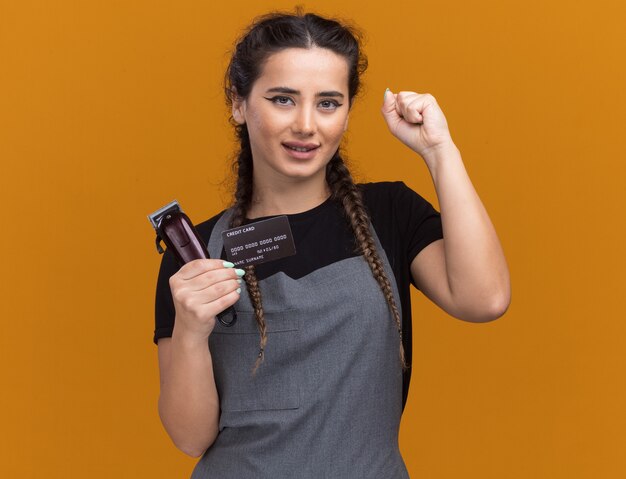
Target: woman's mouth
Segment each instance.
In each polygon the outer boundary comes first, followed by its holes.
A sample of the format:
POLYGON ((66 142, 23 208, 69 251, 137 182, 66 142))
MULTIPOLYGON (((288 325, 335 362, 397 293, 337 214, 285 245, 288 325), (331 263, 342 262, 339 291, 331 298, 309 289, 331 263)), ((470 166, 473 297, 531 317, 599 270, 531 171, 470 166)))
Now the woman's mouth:
POLYGON ((290 142, 286 142, 281 144, 289 155, 295 158, 300 159, 308 159, 312 158, 315 154, 320 145, 316 144, 308 143, 290 142))
POLYGON ((311 148, 301 147, 297 147, 286 145, 284 145, 291 149, 295 151, 305 152, 311 150, 311 148))

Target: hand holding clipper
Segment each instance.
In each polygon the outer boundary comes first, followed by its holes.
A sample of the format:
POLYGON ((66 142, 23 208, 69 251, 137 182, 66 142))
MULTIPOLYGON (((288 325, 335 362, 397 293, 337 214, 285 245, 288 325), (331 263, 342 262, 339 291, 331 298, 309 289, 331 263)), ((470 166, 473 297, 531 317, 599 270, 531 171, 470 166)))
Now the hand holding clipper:
MULTIPOLYGON (((162 240, 167 247, 173 254, 181 266, 195 259, 209 259, 207 249, 187 215, 183 213, 177 201, 172 202, 148 216, 157 234, 156 239, 157 250, 161 255, 164 251, 161 245, 162 240)), ((225 326, 231 326, 236 322, 237 316, 232 306, 217 315, 217 319, 225 326)))

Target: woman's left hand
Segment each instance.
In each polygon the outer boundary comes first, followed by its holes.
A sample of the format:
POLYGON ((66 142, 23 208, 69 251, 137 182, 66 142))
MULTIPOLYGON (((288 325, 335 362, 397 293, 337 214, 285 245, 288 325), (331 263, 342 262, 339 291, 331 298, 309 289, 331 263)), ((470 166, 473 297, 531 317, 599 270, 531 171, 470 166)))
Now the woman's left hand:
POLYGON ((387 90, 384 97, 384 101, 381 111, 392 134, 410 148, 427 160, 438 151, 454 145, 449 132, 446 119, 435 99, 432 95, 405 91, 397 93, 387 90))

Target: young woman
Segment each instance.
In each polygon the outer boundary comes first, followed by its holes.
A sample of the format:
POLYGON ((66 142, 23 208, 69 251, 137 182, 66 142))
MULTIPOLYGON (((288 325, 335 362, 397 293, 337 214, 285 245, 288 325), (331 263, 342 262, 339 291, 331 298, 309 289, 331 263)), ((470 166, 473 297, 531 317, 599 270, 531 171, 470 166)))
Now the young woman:
POLYGON ((226 91, 240 145, 236 164, 237 180, 233 206, 198 226, 213 259, 192 261, 179 269, 171 255, 165 254, 158 279, 155 341, 158 345, 161 386, 159 410, 163 425, 179 449, 200 459, 192 477, 247 478, 408 478, 398 447, 398 428, 408 388, 411 342, 410 282, 451 315, 466 321, 481 322, 499 318, 509 306, 510 290, 506 263, 493 227, 467 175, 437 102, 430 94, 385 91, 382 114, 392 134, 423 158, 432 174, 442 214, 401 182, 355 184, 338 151, 366 63, 355 32, 338 22, 310 14, 273 14, 257 20, 237 43, 226 76, 226 91), (297 251, 296 255, 239 270, 225 260, 221 231, 278 215, 287 215, 297 251), (216 315, 233 305, 239 317, 232 328, 216 322, 216 315))

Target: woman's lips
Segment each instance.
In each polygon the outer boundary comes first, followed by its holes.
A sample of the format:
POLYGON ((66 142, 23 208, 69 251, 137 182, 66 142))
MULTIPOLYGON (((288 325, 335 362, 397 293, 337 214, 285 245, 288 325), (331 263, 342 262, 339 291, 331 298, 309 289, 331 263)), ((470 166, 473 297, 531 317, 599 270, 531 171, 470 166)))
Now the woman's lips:
POLYGON ((282 145, 284 150, 292 157, 298 159, 310 159, 315 156, 316 152, 320 145, 311 143, 291 142, 283 142, 282 145))

